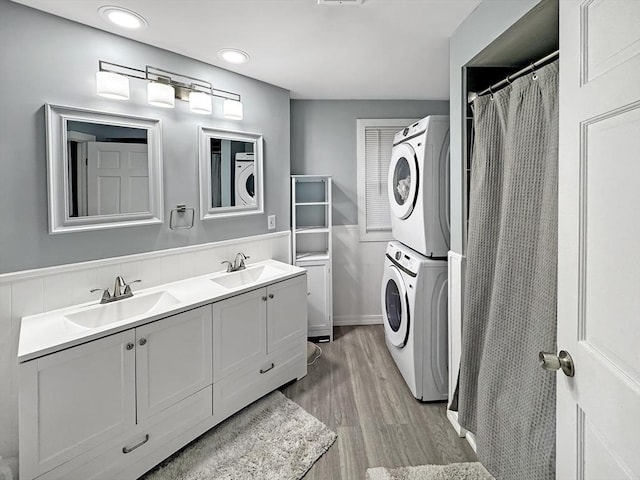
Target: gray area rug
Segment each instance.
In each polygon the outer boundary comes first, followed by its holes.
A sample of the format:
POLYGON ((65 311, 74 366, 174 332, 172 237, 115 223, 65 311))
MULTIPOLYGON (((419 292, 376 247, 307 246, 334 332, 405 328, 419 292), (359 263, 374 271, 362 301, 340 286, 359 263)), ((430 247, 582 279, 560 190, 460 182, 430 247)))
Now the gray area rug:
POLYGON ((144 476, 144 480, 237 480, 242 479, 263 480, 299 480, 328 449, 335 441, 338 436, 316 418, 278 391, 274 391, 223 422, 186 447, 163 465, 144 476))
POLYGON ((392 468, 381 467, 368 469, 366 475, 366 480, 495 480, 478 461, 470 463, 457 463, 445 465, 426 465, 410 467, 392 468))

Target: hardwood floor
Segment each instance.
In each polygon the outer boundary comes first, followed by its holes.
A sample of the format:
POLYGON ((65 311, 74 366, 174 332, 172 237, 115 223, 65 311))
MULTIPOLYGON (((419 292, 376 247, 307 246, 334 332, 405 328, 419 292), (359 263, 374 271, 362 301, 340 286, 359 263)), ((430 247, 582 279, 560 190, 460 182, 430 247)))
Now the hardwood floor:
POLYGON ((404 382, 385 345, 383 326, 336 327, 334 331, 334 342, 320 344, 324 355, 308 368, 308 374, 304 379, 283 388, 282 392, 319 419, 338 434, 337 441, 306 475, 304 480, 364 480, 367 468, 379 466, 393 467, 426 464, 443 464, 476 460, 475 454, 464 439, 459 439, 446 418, 446 403, 422 403, 415 399, 404 382))

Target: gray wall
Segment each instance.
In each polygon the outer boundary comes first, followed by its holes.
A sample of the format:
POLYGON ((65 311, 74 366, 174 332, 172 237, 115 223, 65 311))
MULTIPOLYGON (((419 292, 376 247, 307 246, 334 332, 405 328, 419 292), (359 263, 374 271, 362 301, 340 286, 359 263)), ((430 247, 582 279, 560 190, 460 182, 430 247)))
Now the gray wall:
POLYGON ((370 118, 420 118, 432 114, 447 114, 449 109, 448 102, 444 101, 396 100, 291 100, 291 174, 324 174, 332 176, 333 186, 333 225, 353 225, 358 223, 357 204, 357 144, 356 139, 357 133, 356 120, 370 118))
POLYGON ((175 54, 66 20, 5 0, 0 1, 0 165, 0 273, 196 244, 267 232, 267 214, 276 214, 278 230, 289 230, 289 180, 290 160, 289 91, 175 54), (171 231, 168 225, 120 228, 102 231, 48 235, 44 103, 134 114, 162 119, 165 217, 176 204, 185 203, 198 209, 198 160, 197 129, 199 125, 260 133, 264 135, 265 195, 265 214, 218 220, 200 221, 198 211, 194 229, 171 231), (131 79, 131 100, 124 102, 105 99, 95 94, 95 73, 100 59, 139 68, 150 65, 209 80, 218 88, 241 93, 244 105, 244 121, 223 120, 221 101, 214 101, 214 116, 205 116, 189 113, 188 103, 177 101, 175 110, 156 109, 146 103, 146 82, 131 79))
POLYGON ((521 17, 537 4, 540 0, 484 0, 464 21, 454 33, 450 40, 450 108, 451 130, 451 250, 458 253, 463 254, 463 226, 466 221, 464 217, 463 205, 465 200, 464 185, 463 145, 462 136, 465 108, 463 101, 462 67, 504 32, 521 17))

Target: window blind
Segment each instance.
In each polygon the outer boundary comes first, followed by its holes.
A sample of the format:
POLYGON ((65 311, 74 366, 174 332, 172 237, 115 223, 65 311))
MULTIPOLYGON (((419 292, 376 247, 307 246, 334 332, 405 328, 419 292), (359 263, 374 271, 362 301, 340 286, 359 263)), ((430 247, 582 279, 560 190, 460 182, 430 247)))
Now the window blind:
POLYGON ((365 202, 366 232, 387 231, 391 230, 391 221, 387 188, 387 181, 389 165, 391 156, 394 136, 399 130, 399 126, 365 126, 365 193, 365 202))

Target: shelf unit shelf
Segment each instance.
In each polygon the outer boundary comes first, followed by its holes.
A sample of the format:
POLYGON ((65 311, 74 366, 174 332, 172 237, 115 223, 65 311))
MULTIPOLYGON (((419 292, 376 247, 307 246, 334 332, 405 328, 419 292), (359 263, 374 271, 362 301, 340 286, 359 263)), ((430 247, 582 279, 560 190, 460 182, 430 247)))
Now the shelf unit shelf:
POLYGON ((307 270, 308 292, 308 337, 333 341, 332 286, 331 262, 332 258, 331 177, 322 175, 291 175, 292 222, 292 246, 294 263, 307 270))

